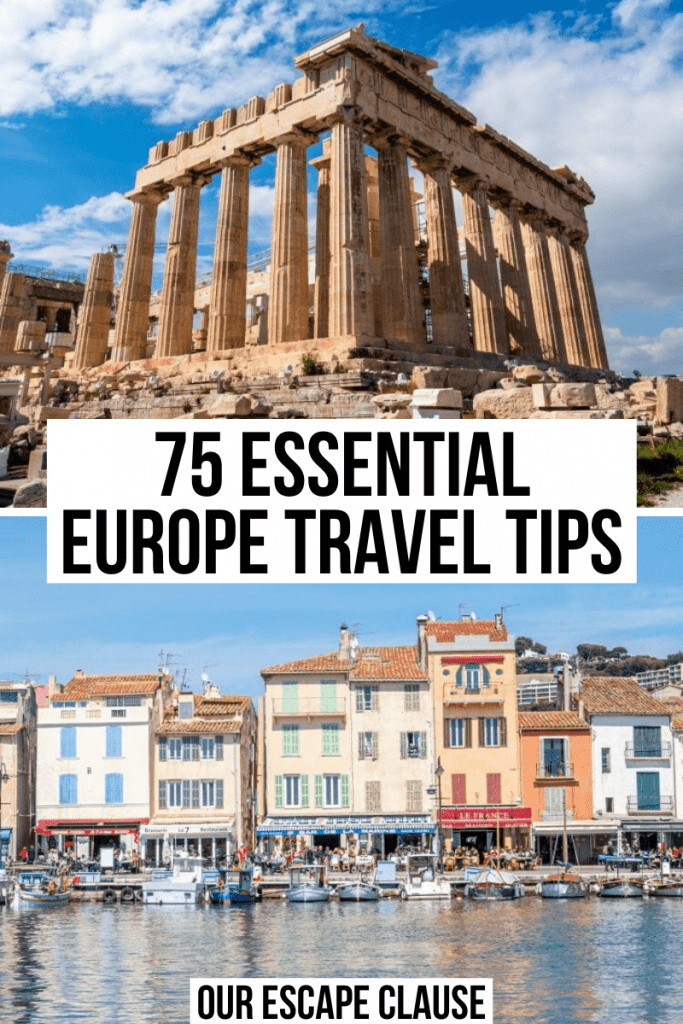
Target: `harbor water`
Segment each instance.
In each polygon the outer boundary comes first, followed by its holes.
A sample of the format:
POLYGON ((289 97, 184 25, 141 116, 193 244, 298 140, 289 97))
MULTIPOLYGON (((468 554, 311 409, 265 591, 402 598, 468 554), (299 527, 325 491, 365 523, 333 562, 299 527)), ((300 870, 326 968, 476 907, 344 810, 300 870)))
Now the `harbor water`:
POLYGON ((0 907, 0 1020, 22 1024, 91 1024, 186 1024, 189 1020, 189 979, 243 977, 416 977, 493 978, 495 1024, 606 1024, 679 1024, 683 1010, 683 899, 545 901, 528 897, 508 903, 479 904, 460 901, 299 904, 276 900, 241 907, 74 904, 48 909, 0 907))

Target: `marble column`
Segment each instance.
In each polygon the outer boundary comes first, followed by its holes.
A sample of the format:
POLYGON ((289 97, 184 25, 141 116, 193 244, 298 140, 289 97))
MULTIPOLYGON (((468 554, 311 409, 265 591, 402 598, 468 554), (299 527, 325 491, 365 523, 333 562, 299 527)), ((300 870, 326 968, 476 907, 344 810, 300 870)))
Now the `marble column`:
POLYGON ((394 134, 378 137, 374 142, 378 152, 378 164, 380 219, 380 249, 383 333, 385 337, 413 342, 425 341, 423 309, 419 284, 419 267, 416 249, 410 186, 405 141, 394 134))
POLYGON ((548 242, 542 217, 539 211, 531 211, 522 216, 522 230, 534 318, 543 360, 563 363, 567 361, 548 246, 548 242))
POLYGON ((275 344, 304 340, 309 337, 308 238, 307 215, 307 164, 306 153, 310 140, 309 136, 297 131, 293 131, 275 140, 277 159, 269 291, 268 332, 269 344, 275 344))
POLYGON ((587 348, 590 366, 598 368, 609 369, 609 364, 598 309, 595 291, 584 241, 579 235, 571 239, 570 252, 573 264, 579 300, 587 343, 587 348))
POLYGON ((450 347, 459 355, 466 356, 470 354, 470 340, 460 256, 458 233, 455 214, 450 165, 442 159, 435 158, 418 165, 424 176, 426 229, 428 246, 427 250, 433 343, 450 347))
POLYGON ((365 168, 368 216, 369 262, 372 286, 374 321, 374 337, 383 338, 382 308, 380 226, 378 162, 374 157, 366 155, 365 160, 365 168))
POLYGON ((330 252, 329 333, 332 337, 355 336, 374 336, 372 281, 370 266, 367 194, 363 130, 356 108, 341 108, 330 120, 332 131, 330 178, 330 252))
POLYGON ((529 281, 517 205, 510 195, 494 200, 496 212, 493 228, 495 244, 498 251, 504 310, 504 318, 510 354, 533 358, 541 358, 541 351, 533 314, 529 281))
POLYGON ((323 143, 323 154, 309 162, 318 172, 318 179, 316 213, 316 239, 314 301, 314 335, 315 339, 328 337, 329 319, 330 251, 330 167, 331 139, 325 139, 323 143))
POLYGON ((475 350, 504 354, 508 351, 506 339, 502 297, 498 275, 487 193, 483 182, 474 179, 457 185, 462 193, 463 212, 468 270, 473 342, 475 350))
POLYGON ((159 329, 155 359, 190 354, 192 350, 192 331, 193 327, 200 191, 205 179, 189 172, 171 182, 174 188, 173 204, 159 314, 159 329))
POLYGON ((569 250, 569 240, 561 227, 551 225, 548 229, 548 245, 558 301, 558 307, 565 344, 565 350, 568 363, 580 366, 589 366, 586 338, 571 254, 569 250))
POLYGON ((108 342, 114 294, 114 253, 94 253, 90 263, 76 334, 76 341, 74 365, 76 369, 98 366, 105 361, 108 342))
POLYGON ((2 285, 7 269, 7 265, 13 258, 13 254, 9 242, 4 240, 0 242, 0 293, 2 289, 2 285))
POLYGON ((234 154, 221 161, 222 167, 207 334, 206 351, 213 351, 238 348, 245 346, 246 319, 249 188, 249 172, 255 161, 243 154, 234 154))
POLYGON ((29 297, 29 285, 25 274, 10 272, 5 275, 0 292, 0 352, 12 352, 15 348, 19 323, 31 318, 31 301, 29 297))
POLYGON ((166 197, 163 193, 154 191, 127 194, 132 203, 132 212, 124 268, 117 309, 114 339, 111 361, 132 361, 146 358, 146 352, 153 267, 156 222, 159 203, 166 197))

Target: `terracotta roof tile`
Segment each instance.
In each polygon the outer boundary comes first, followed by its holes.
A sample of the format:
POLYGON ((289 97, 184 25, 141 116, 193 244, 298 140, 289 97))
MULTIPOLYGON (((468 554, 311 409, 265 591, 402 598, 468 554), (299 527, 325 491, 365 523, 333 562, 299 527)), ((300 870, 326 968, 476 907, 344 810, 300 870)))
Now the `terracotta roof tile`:
POLYGON ((665 698, 660 698, 659 702, 663 705, 667 706, 672 715, 671 724, 673 730, 683 730, 683 699, 674 697, 669 697, 665 698))
POLYGON ((241 723, 233 718, 213 718, 209 719, 199 719, 183 720, 173 719, 165 722, 158 727, 157 735, 171 734, 216 733, 239 732, 241 728, 241 723))
POLYGON ((573 712, 569 711, 550 710, 552 711, 520 712, 518 716, 519 723, 521 730, 550 730, 554 729, 563 730, 578 730, 590 732, 590 725, 573 712))
POLYGON ((359 650, 359 655, 350 672, 350 679, 355 680, 379 680, 383 679, 392 680, 426 680, 427 676, 416 660, 417 650, 414 645, 410 646, 363 648, 359 650))
POLYGON ((195 695, 195 715, 210 717, 243 714, 252 703, 250 697, 234 695, 223 695, 208 698, 201 695, 195 695))
POLYGON ((497 628, 495 620, 480 620, 482 621, 426 622, 426 635, 441 643, 454 642, 456 636, 484 636, 493 642, 502 642, 508 640, 508 631, 504 624, 497 628))
POLYGON ((68 700, 79 700, 95 698, 113 695, 152 695, 161 685, 161 678, 155 674, 141 674, 137 675, 92 675, 76 676, 66 684, 62 692, 54 695, 50 698, 53 703, 68 700))
POLYGON ((287 663, 277 664, 261 670, 261 675, 266 675, 284 673, 288 674, 293 673, 298 674, 330 671, 337 672, 347 672, 349 664, 339 656, 338 652, 313 656, 309 658, 295 660, 287 663))
POLYGON ((671 712, 663 706, 664 702, 653 697, 642 687, 634 677, 622 677, 596 676, 585 678, 580 696, 588 712, 592 714, 651 715, 667 715, 671 712))

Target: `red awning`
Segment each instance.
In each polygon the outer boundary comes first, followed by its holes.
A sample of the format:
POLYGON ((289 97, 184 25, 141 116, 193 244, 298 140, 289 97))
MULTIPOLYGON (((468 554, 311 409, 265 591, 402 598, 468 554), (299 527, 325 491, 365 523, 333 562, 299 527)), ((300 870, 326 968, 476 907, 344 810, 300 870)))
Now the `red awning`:
POLYGON ((137 834, 141 825, 149 824, 149 818, 135 818, 133 819, 103 819, 99 820, 89 819, 42 819, 38 821, 35 830, 37 834, 46 835, 69 834, 74 835, 96 835, 137 834))
POLYGON ((474 656, 445 656, 441 658, 441 664, 470 664, 493 663, 504 663, 504 656, 482 655, 474 656))
POLYGON ((532 822, 531 808, 496 806, 453 807, 445 807, 440 810, 442 826, 459 829, 478 828, 494 829, 497 823, 502 827, 530 827, 532 822))

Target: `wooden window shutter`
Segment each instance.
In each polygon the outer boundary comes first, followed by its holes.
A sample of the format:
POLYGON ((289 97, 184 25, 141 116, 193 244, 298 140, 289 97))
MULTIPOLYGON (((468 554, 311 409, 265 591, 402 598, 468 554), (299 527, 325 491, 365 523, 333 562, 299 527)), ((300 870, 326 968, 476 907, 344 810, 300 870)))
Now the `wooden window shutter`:
POLYGON ((185 778, 182 782, 182 808, 190 808, 190 780, 185 778))
POLYGON ((472 747, 472 720, 468 718, 465 721, 465 747, 472 747))
POLYGON ((283 775, 275 775, 275 807, 283 807, 283 775))
POLYGON ((221 778, 216 781, 216 802, 215 804, 216 808, 221 809, 224 807, 224 782, 221 778))
POLYGON ((466 774, 452 774, 452 799, 454 804, 466 804, 466 774))
POLYGON ((302 774, 300 777, 300 802, 302 807, 307 807, 309 804, 309 779, 308 774, 302 774))
POLYGON ((449 748, 451 745, 451 719, 446 718, 444 721, 444 739, 443 737, 444 747, 449 748))
POLYGON ((340 777, 341 801, 341 806, 345 807, 349 807, 349 778, 348 774, 342 774, 340 777))
POLYGON ((158 749, 158 761, 167 761, 167 739, 165 736, 159 738, 158 749))
POLYGON ((216 735, 215 740, 215 760, 224 760, 224 740, 223 735, 216 735))
POLYGON ((501 777, 500 773, 491 773, 486 775, 487 783, 487 804, 499 804, 501 796, 501 777))
POLYGON ((485 718, 478 718, 478 745, 482 748, 485 744, 485 718))
POLYGON ((407 758, 408 754, 408 740, 407 733, 403 732, 400 735, 400 755, 401 759, 407 758))
POLYGON ((507 731, 506 718, 502 716, 499 720, 499 745, 504 747, 507 746, 507 731))
POLYGON ((419 740, 420 758, 426 758, 427 754, 427 743, 426 738, 427 736, 426 732, 421 732, 419 735, 419 740))
POLYGON ((166 780, 160 780, 158 786, 158 803, 159 809, 166 809, 167 805, 167 797, 166 780))
POLYGON ((379 755, 378 745, 379 734, 376 732, 372 734, 372 755, 373 759, 377 759, 379 755))
POLYGON ((316 807, 323 807, 323 778, 322 774, 316 774, 314 777, 314 801, 316 807))
POLYGON ((365 734, 361 732, 358 735, 359 744, 358 745, 358 755, 359 759, 364 759, 365 755, 365 734))
POLYGON ((371 691, 371 710, 375 711, 379 710, 379 705, 378 686, 372 686, 371 691))
POLYGON ((362 712, 364 707, 363 696, 363 688, 357 685, 356 692, 356 712, 362 712))

